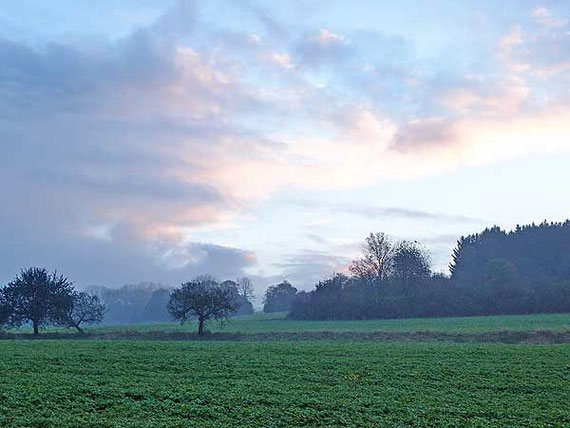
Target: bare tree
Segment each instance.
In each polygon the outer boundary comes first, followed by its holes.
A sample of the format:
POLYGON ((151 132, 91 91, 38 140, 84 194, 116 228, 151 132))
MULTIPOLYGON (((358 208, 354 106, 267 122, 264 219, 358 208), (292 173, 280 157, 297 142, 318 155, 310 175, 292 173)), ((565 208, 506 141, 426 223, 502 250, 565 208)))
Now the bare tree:
POLYGON ((392 262, 392 256, 395 250, 395 246, 384 233, 379 232, 372 233, 366 238, 366 242, 362 249, 363 253, 362 257, 353 261, 349 267, 350 272, 357 277, 365 279, 369 279, 378 278, 384 281, 389 276, 392 262))
POLYGON ((100 323, 102 320, 106 309, 104 304, 100 300, 98 296, 83 292, 77 292, 73 294, 73 302, 66 315, 62 321, 62 325, 76 328, 80 333, 84 333, 81 324, 89 324, 100 323))
POLYGON ((222 284, 218 284, 212 276, 200 276, 189 282, 183 283, 181 287, 173 291, 170 296, 170 300, 168 304, 168 310, 172 317, 177 320, 182 324, 194 317, 198 319, 198 334, 203 336, 205 320, 213 319, 223 322, 233 313, 239 308, 239 297, 237 289, 229 280, 222 284))
POLYGON ((254 292, 253 285, 251 281, 248 277, 241 277, 236 280, 238 292, 241 296, 247 300, 252 300, 254 297, 254 292))

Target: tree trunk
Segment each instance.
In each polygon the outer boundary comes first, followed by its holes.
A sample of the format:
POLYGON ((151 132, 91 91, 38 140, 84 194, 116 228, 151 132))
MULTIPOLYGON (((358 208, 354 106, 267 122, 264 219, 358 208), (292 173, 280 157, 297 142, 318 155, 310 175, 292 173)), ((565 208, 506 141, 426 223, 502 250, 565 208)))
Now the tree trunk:
POLYGON ((204 319, 201 317, 199 317, 198 323, 199 321, 198 331, 198 335, 200 335, 200 336, 204 334, 204 319))
POLYGON ((33 333, 34 335, 38 335, 39 333, 39 323, 37 321, 33 321, 33 333))
POLYGON ((78 331, 79 332, 83 334, 85 333, 83 329, 81 329, 79 325, 76 325, 74 326, 78 331))

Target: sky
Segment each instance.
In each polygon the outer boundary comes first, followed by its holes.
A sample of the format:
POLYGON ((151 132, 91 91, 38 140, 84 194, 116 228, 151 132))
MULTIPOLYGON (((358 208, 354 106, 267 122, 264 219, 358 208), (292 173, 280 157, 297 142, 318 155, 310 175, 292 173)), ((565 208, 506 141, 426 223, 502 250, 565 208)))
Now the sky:
POLYGON ((371 1, 258 1, 50 0, 0 0, 0 281, 8 281, 25 266, 45 266, 63 273, 81 287, 91 285, 118 286, 147 280, 174 285, 206 272, 223 279, 246 275, 253 278, 259 297, 267 285, 286 278, 300 289, 311 289, 318 280, 345 270, 370 232, 381 231, 396 239, 418 240, 431 254, 434 270, 445 272, 457 238, 496 224, 506 229, 532 222, 565 220, 570 214, 570 3, 563 1, 371 1))

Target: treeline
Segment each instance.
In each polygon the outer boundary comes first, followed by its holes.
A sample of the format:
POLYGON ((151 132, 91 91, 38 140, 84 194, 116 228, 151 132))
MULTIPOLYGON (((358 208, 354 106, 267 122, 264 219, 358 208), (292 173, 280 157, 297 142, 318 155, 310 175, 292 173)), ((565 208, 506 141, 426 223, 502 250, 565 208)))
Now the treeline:
MULTIPOLYGON (((93 286, 88 288, 88 292, 97 296, 105 303, 107 310, 102 322, 106 324, 131 324, 169 322, 173 320, 167 309, 167 305, 174 287, 163 284, 150 282, 142 282, 137 284, 131 284, 116 288, 93 286)), ((247 277, 228 282, 242 288, 239 307, 232 316, 248 315, 255 312, 251 301, 253 293, 248 291, 245 297, 243 291, 244 281, 251 285, 247 277)))
POLYGON ((339 274, 318 283, 312 292, 298 292, 291 305, 289 317, 293 319, 318 320, 425 317, 570 312, 570 220, 562 223, 545 223, 517 227, 514 231, 506 232, 498 227, 489 228, 480 233, 461 238, 453 252, 450 268, 451 276, 431 272, 429 254, 416 242, 392 242, 382 233, 372 234, 367 238, 362 257, 350 264, 350 275, 339 274))
POLYGON ((200 324, 203 334, 203 321, 213 318, 222 321, 227 317, 250 314, 255 311, 251 302, 253 295, 253 286, 248 277, 239 278, 235 281, 227 280, 218 284, 212 277, 200 276, 187 283, 181 284, 183 288, 195 283, 199 283, 200 293, 190 294, 183 303, 188 309, 182 319, 179 312, 171 310, 175 296, 180 296, 180 289, 168 288, 156 283, 145 283, 124 286, 117 289, 102 287, 91 287, 86 291, 77 291, 69 279, 43 268, 34 267, 23 270, 8 284, 0 289, 0 327, 12 328, 24 325, 32 326, 34 334, 39 334, 40 327, 51 326, 74 328, 83 333, 82 325, 100 323, 104 321, 109 324, 123 324, 153 322, 184 321, 203 318, 200 324), (218 298, 220 289, 224 292, 225 299, 221 304, 218 298))

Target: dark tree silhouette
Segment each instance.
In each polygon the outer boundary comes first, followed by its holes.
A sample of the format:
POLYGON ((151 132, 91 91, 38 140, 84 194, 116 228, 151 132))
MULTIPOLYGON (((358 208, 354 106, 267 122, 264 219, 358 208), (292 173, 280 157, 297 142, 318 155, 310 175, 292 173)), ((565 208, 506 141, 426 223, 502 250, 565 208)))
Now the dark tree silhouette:
POLYGON ((268 287, 265 293, 263 311, 267 313, 289 311, 292 303, 297 293, 297 289, 291 285, 288 281, 283 281, 282 283, 268 287))
POLYGON ((198 322, 198 334, 203 336, 205 320, 213 319, 223 322, 233 313, 238 309, 239 301, 239 296, 236 287, 227 283, 223 284, 218 284, 212 276, 199 276, 189 282, 183 283, 181 287, 173 291, 170 296, 170 300, 168 304, 168 310, 172 317, 182 324, 191 319, 196 318, 198 322))
POLYGON ((378 279, 383 280, 387 278, 390 273, 391 267, 392 255, 394 251, 394 245, 384 233, 379 232, 372 233, 366 238, 366 242, 362 249, 363 253, 362 257, 353 261, 349 267, 350 272, 355 276, 362 279, 378 279))
POLYGON ((40 326, 50 323, 59 324, 64 320, 72 304, 73 285, 66 277, 59 275, 55 272, 50 273, 44 268, 32 268, 22 270, 18 276, 3 289, 3 293, 9 313, 8 322, 9 326, 19 326, 26 323, 32 323, 34 335, 38 335, 40 326))
POLYGON ((299 294, 293 303, 289 316, 294 319, 345 319, 455 316, 549 312, 570 312, 570 220, 562 223, 544 223, 517 227, 514 231, 506 232, 495 226, 476 234, 460 238, 453 252, 450 267, 451 277, 430 273, 429 256, 417 243, 402 242, 395 245, 385 241, 385 234, 375 234, 368 237, 364 257, 351 265, 353 277, 336 276, 318 283, 314 291, 299 294))
POLYGON ((100 323, 104 317, 105 309, 105 305, 100 300, 98 296, 83 292, 74 292, 72 296, 72 304, 65 315, 65 318, 61 321, 60 325, 68 327, 75 327, 80 333, 84 333, 81 324, 91 324, 100 323))
POLYGON ((10 311, 6 301, 4 297, 4 294, 2 289, 0 289, 0 328, 4 327, 8 323, 10 314, 10 311))
POLYGON ((412 284, 429 278, 431 274, 429 254, 416 242, 403 241, 396 245, 391 258, 391 271, 390 278, 406 288, 412 284))

